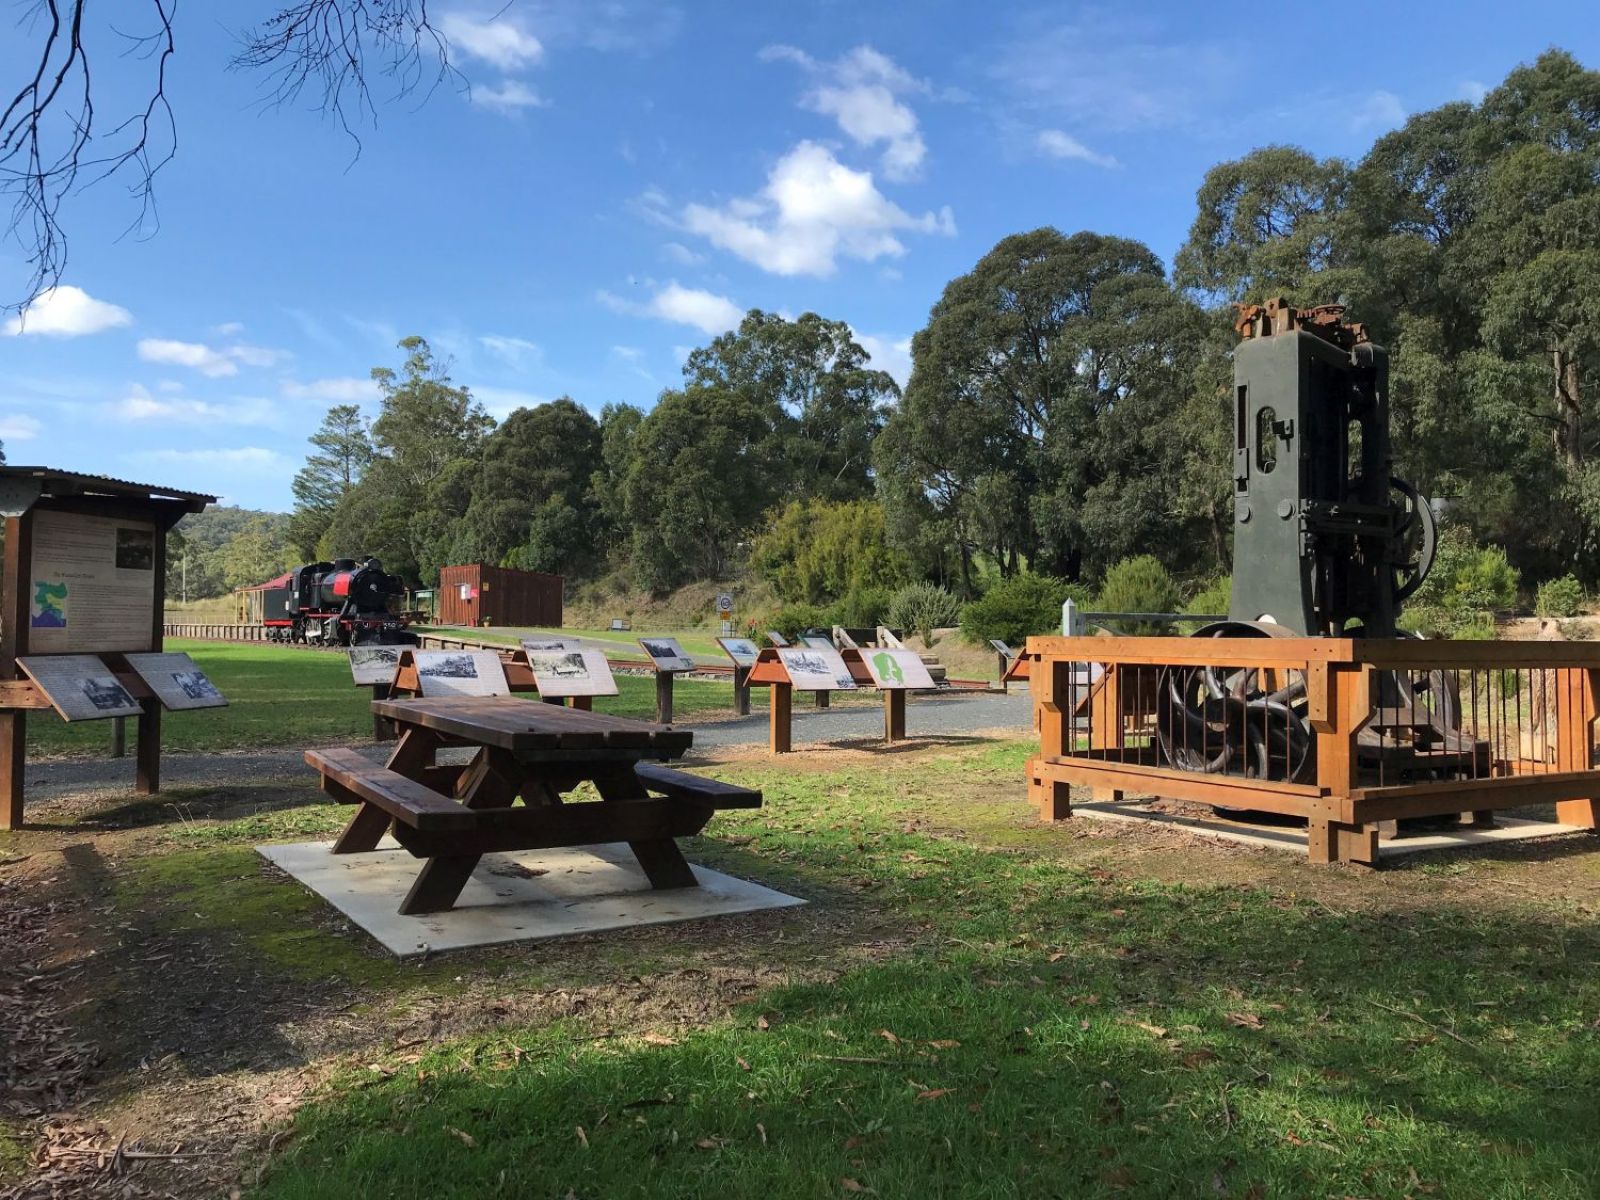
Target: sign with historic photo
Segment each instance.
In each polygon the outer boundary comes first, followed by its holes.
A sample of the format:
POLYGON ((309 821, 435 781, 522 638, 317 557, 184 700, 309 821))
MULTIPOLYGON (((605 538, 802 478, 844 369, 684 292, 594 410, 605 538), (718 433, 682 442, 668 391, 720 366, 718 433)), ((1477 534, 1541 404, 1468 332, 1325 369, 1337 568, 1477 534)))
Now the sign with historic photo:
POLYGON ((475 696, 508 695, 510 691, 499 656, 493 651, 433 650, 413 650, 413 655, 422 696, 428 698, 452 695, 470 695, 475 696))
POLYGON ((836 649, 830 638, 816 635, 802 637, 801 641, 803 645, 817 649, 828 650, 836 649))
POLYGON ((360 646, 349 649, 349 661, 354 683, 361 686, 379 685, 392 682, 404 646, 360 646))
POLYGON ((563 651, 568 649, 568 643, 563 639, 539 638, 522 638, 520 644, 522 649, 530 655, 542 652, 563 651))
POLYGON ((868 649, 860 650, 861 657, 873 679, 875 686, 881 689, 930 689, 936 686, 917 652, 909 649, 868 649))
POLYGON ((226 706, 229 702, 187 654, 178 652, 156 652, 125 655, 129 666, 145 683, 167 710, 183 710, 226 706))
POLYGON ((101 659, 92 655, 21 656, 17 663, 37 685, 64 720, 73 721, 135 716, 141 712, 141 705, 133 698, 101 659))
POLYGON ((618 688, 603 652, 595 649, 580 649, 528 652, 528 661, 540 694, 549 697, 617 695, 618 688))
POLYGON ((840 654, 830 646, 825 648, 809 646, 778 648, 777 652, 789 675, 795 690, 810 691, 855 690, 857 686, 840 654))
POLYGON ((749 639, 723 637, 718 639, 719 644, 727 655, 733 660, 736 666, 746 668, 754 666, 759 654, 759 648, 749 639))
POLYGON ((694 664, 674 638, 646 638, 642 637, 637 640, 650 657, 654 668, 659 672, 685 672, 694 670, 694 664))
POLYGON ((774 630, 768 630, 765 634, 774 647, 782 648, 790 645, 787 639, 780 633, 774 630))
POLYGON ((44 654, 151 650, 157 582, 155 568, 157 530, 154 523, 41 509, 34 514, 29 589, 29 649, 44 654))

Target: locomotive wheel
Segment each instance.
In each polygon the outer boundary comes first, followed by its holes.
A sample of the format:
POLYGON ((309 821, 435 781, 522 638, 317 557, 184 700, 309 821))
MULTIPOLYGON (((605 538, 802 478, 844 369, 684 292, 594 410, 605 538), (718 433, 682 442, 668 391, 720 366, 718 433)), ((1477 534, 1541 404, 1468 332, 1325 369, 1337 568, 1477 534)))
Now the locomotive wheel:
MULTIPOLYGON (((1306 713, 1307 701, 1303 672, 1207 665, 1196 667, 1165 667, 1159 673, 1156 708, 1156 739, 1164 760, 1177 769, 1208 774, 1225 774, 1277 781, 1300 782, 1313 776, 1315 768, 1315 742, 1306 713)), ((1288 630, 1266 623, 1225 621, 1201 628, 1194 636, 1216 638, 1292 636, 1288 630)))

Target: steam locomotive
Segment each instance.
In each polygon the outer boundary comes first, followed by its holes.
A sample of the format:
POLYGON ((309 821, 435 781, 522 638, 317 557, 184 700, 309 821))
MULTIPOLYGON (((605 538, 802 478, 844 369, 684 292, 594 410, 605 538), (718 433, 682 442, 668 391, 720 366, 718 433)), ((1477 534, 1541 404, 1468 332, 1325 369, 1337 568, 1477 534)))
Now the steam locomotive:
POLYGON ((368 645, 416 645, 419 639, 408 631, 406 619, 392 611, 391 601, 406 592, 401 578, 385 573, 376 559, 370 557, 362 563, 350 558, 304 565, 261 587, 261 617, 271 640, 347 646, 368 645))

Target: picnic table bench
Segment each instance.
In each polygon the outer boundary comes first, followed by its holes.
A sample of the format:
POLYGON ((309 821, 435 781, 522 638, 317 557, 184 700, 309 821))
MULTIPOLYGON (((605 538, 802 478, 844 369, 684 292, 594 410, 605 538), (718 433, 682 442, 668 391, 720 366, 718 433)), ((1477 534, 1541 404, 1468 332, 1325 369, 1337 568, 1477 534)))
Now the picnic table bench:
POLYGON ((654 889, 693 887, 698 883, 674 839, 698 833, 718 809, 760 807, 761 793, 661 765, 687 751, 693 734, 640 721, 502 696, 375 700, 374 712, 395 723, 400 737, 386 764, 377 764, 351 748, 308 750, 304 760, 319 772, 325 793, 358 809, 332 849, 337 855, 374 850, 387 832, 414 856, 427 860, 398 911, 409 916, 451 909, 484 853, 626 841, 654 889), (458 746, 474 749, 467 763, 438 764, 438 750, 458 746), (584 783, 592 784, 600 799, 574 802, 567 795, 584 783))

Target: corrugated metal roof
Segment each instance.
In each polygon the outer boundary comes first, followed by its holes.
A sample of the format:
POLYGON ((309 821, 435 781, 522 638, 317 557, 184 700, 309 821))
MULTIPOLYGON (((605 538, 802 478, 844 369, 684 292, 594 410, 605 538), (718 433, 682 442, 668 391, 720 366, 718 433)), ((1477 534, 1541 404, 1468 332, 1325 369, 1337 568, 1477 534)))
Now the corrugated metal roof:
POLYGON ((241 586, 234 591, 245 592, 287 587, 292 580, 292 572, 285 572, 284 574, 271 580, 255 585, 241 586))
POLYGON ((40 479, 48 494, 96 494, 158 499, 167 498, 204 504, 215 503, 216 496, 43 466, 11 465, 0 465, 0 477, 27 477, 40 479))

